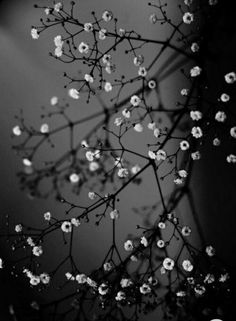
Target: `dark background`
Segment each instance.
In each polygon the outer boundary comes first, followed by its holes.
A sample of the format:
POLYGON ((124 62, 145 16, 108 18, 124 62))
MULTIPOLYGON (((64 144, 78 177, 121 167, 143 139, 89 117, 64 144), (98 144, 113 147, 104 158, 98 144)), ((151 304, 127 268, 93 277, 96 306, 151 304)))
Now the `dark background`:
MULTIPOLYGON (((52 34, 46 35, 37 42, 31 40, 30 29, 40 18, 40 13, 33 8, 33 1, 0 1, 0 55, 1 75, 0 84, 1 132, 0 149, 1 161, 0 200, 1 225, 5 225, 5 214, 10 216, 12 224, 30 220, 39 225, 42 220, 42 214, 47 210, 57 213, 62 213, 62 208, 51 199, 45 200, 29 200, 25 194, 19 190, 16 174, 21 165, 19 160, 12 151, 11 129, 15 124, 14 117, 19 108, 23 108, 29 122, 39 126, 40 106, 47 104, 52 96, 64 97, 63 87, 64 81, 62 74, 65 66, 54 61, 46 53, 53 48, 52 34)), ((235 266, 235 257, 234 250, 236 246, 235 229, 236 225, 235 212, 235 188, 236 172, 233 166, 225 163, 226 155, 230 152, 236 153, 235 146, 225 140, 224 146, 218 149, 214 148, 210 143, 206 144, 203 158, 196 166, 193 185, 200 223, 206 242, 214 245, 219 255, 231 266, 235 266)), ((235 59, 236 39, 234 13, 231 1, 221 2, 219 9, 215 9, 215 15, 206 31, 207 35, 206 48, 204 59, 206 63, 208 75, 212 86, 212 95, 219 96, 224 85, 223 78, 225 73, 236 69, 235 59)), ((13 320, 7 311, 10 304, 23 306, 32 299, 32 292, 21 277, 12 278, 8 269, 0 271, 0 320, 13 320)), ((122 20, 122 24, 135 26, 139 32, 145 31, 150 36, 156 36, 155 31, 148 25, 140 25, 144 15, 148 16, 152 12, 140 1, 123 1, 111 3, 105 0, 96 2, 97 10, 107 9, 107 4, 122 20)), ((82 265, 91 267, 98 262, 105 246, 110 227, 105 225, 103 232, 88 228, 81 237, 81 251, 87 254, 81 256, 82 265), (91 242, 90 233, 94 235, 96 242, 91 242)), ((121 222, 121 241, 130 231, 134 233, 136 222, 140 219, 132 214, 121 222)), ((174 76, 175 81, 171 80, 163 82, 162 89, 164 98, 174 98, 169 92, 174 92, 181 88, 181 84, 177 83, 178 76, 174 76)), ((149 177, 144 181, 146 194, 139 200, 140 204, 150 201, 154 198, 150 193, 149 177)), ((135 199, 137 190, 129 190, 122 200, 121 209, 126 207, 130 199, 135 199)), ((96 11, 94 7, 94 1, 81 1, 81 8, 87 16, 91 6, 96 11)), ((2 239, 0 251, 0 256, 7 259, 10 248, 2 239)), ((47 264, 53 264, 59 250, 55 240, 51 239, 50 243, 55 255, 47 264)), ((188 208, 182 210, 182 214, 188 222, 188 208)), ((43 4, 48 1, 39 1, 43 4)), ((84 112, 81 107, 80 114, 84 112)))

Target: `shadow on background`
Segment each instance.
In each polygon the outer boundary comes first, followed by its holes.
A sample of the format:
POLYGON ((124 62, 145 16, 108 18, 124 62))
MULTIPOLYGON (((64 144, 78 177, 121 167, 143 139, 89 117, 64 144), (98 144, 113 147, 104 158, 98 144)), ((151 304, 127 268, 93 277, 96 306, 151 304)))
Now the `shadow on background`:
MULTIPOLYGON (((61 205, 56 204, 53 200, 39 200, 29 201, 25 194, 20 191, 16 177, 16 172, 21 166, 11 150, 12 141, 10 137, 11 128, 15 125, 14 117, 20 107, 24 109, 28 120, 38 126, 40 117, 39 106, 48 104, 51 96, 56 95, 60 97, 64 96, 63 87, 64 81, 61 76, 64 70, 63 65, 56 62, 47 56, 47 52, 53 48, 52 34, 46 35, 41 42, 32 42, 30 35, 30 27, 36 23, 40 17, 39 11, 33 9, 33 2, 29 0, 19 1, 1 0, 0 5, 0 40, 1 46, 0 59, 2 67, 0 84, 1 102, 1 124, 0 128, 1 136, 0 148, 2 173, 0 182, 1 214, 1 224, 5 224, 5 215, 9 214, 13 222, 18 223, 29 218, 36 223, 42 222, 42 214, 47 210, 54 212, 61 212, 61 205)), ((236 241, 234 229, 236 225, 235 212, 235 191, 236 171, 229 166, 225 168, 225 159, 227 151, 232 144, 225 139, 225 145, 216 151, 210 143, 205 145, 205 156, 197 166, 194 181, 198 201, 201 225, 205 237, 208 242, 215 245, 218 253, 230 264, 234 261, 234 249, 236 245, 236 241), (224 165, 224 171, 220 170, 224 165)), ((212 86, 212 94, 218 96, 224 85, 222 80, 225 73, 235 69, 236 38, 234 12, 230 7, 232 2, 228 2, 221 5, 215 15, 210 28, 206 31, 209 35, 209 41, 205 45, 208 49, 208 56, 202 57, 205 61, 212 86)), ((37 296, 36 292, 29 289, 24 280, 11 277, 8 270, 0 273, 0 320, 6 321, 15 319, 9 316, 8 308, 10 304, 24 307, 25 303, 31 300, 32 295, 37 296)), ((143 15, 151 14, 146 7, 142 7, 141 0, 137 7, 137 1, 122 1, 113 3, 118 17, 121 14, 123 24, 137 25, 138 28, 145 29, 139 22, 143 19, 143 15), (134 14, 133 10, 134 6, 136 10, 134 14)), ((103 236, 97 235, 98 243, 94 249, 89 236, 85 235, 83 241, 90 254, 89 259, 89 264, 99 259, 108 232, 104 231, 103 236)), ((128 221, 123 221, 123 235, 135 228, 133 220, 137 218, 132 215, 128 221)), ((167 92, 166 97, 172 91, 179 91, 175 88, 182 85, 174 83, 164 83, 163 88, 167 92)), ((1 247, 1 256, 8 257, 9 246, 2 242, 1 247)), ((100 1, 96 5, 100 11, 107 8, 106 4, 112 5, 107 1, 100 1)), ((145 198, 151 200, 148 184, 145 193, 140 201, 141 204, 145 198)), ((57 240, 52 240, 51 246, 57 255, 60 251, 57 247, 57 240)), ((129 200, 136 197, 132 193, 127 195, 122 206, 125 207, 129 200)), ((82 8, 94 4, 93 0, 81 1, 82 8)), ((88 260, 86 255, 81 257, 81 261, 88 260)), ((47 0, 39 2, 47 4, 47 0)), ((19 321, 27 320, 19 317, 19 321)))

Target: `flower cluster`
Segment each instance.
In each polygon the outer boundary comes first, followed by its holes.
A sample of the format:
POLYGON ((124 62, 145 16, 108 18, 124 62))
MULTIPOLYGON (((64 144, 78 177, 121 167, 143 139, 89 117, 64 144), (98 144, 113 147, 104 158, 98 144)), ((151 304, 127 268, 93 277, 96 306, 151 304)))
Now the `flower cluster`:
MULTIPOLYGON (((66 64, 77 64, 81 70, 75 76, 65 72, 67 94, 70 101, 74 100, 91 111, 87 116, 71 117, 69 104, 55 96, 50 97, 49 111, 42 116, 49 119, 37 128, 28 125, 22 113, 17 117, 18 123, 12 128, 12 134, 20 141, 13 146, 22 160, 22 169, 18 174, 21 185, 31 198, 54 195, 66 214, 62 217, 50 210, 42 214, 42 227, 37 228, 18 223, 9 237, 14 237, 12 249, 21 251, 23 247, 28 253, 24 260, 16 260, 16 264, 34 288, 44 289, 52 283, 59 273, 63 274, 59 288, 63 297, 44 304, 33 304, 48 321, 53 310, 52 320, 138 320, 140 315, 162 307, 163 319, 196 320, 195 310, 202 308, 202 316, 210 316, 222 310, 230 291, 229 274, 220 261, 213 246, 206 244, 200 239, 201 247, 195 247, 191 231, 201 238, 198 227, 189 227, 178 213, 186 197, 193 214, 195 210, 190 195, 193 163, 201 159, 203 146, 214 135, 212 146, 221 145, 221 129, 235 145, 236 124, 230 116, 229 107, 232 101, 230 87, 236 83, 236 73, 231 70, 222 77, 226 87, 225 92, 219 92, 217 100, 209 101, 207 90, 205 67, 200 57, 204 35, 199 16, 208 17, 217 1, 210 1, 198 6, 194 0, 184 0, 177 8, 177 21, 169 18, 168 4, 160 0, 146 5, 154 11, 147 19, 153 28, 165 26, 170 33, 168 40, 152 39, 119 26, 114 12, 106 9, 98 17, 93 11, 90 19, 83 21, 76 10, 77 6, 73 0, 70 5, 54 2, 52 6, 36 6, 45 12, 40 25, 31 29, 32 38, 40 40, 40 34, 55 29, 54 45, 56 50, 50 56, 66 64), (92 271, 80 271, 74 247, 75 237, 89 221, 101 226, 108 219, 112 230, 111 242, 100 265, 92 271), (145 215, 143 226, 137 225, 137 235, 130 234, 126 239, 118 240, 119 223, 127 214, 119 204, 120 196, 131 186, 137 185, 145 193, 146 185, 144 172, 152 176, 154 189, 158 197, 155 203, 132 208, 135 213, 145 215), (184 69, 179 70, 179 62, 172 67, 186 84, 176 94, 176 102, 171 105, 162 100, 159 86, 172 72, 166 67, 176 55, 189 62, 184 69), (47 272, 41 272, 41 256, 46 255, 46 238, 60 233, 67 254, 56 267, 47 272), (60 149, 61 154, 55 157, 56 136, 64 132, 69 135, 69 147, 64 150, 60 149), (121 65, 114 52, 122 56, 123 48, 132 66, 126 75, 119 76, 121 65), (52 147, 51 159, 41 164, 37 161, 43 146, 52 147), (150 45, 155 46, 155 56, 150 60, 147 53, 150 45), (161 69, 159 64, 166 53, 167 61, 161 69), (42 189, 41 184, 46 178, 48 189, 42 189), (57 124, 54 116, 60 116, 63 123, 57 124), (170 186, 169 193, 164 192, 167 181, 170 186), (87 131, 78 132, 84 124, 87 131), (68 197, 68 187, 73 197, 68 197), (61 303, 65 309, 60 313, 61 303), (85 194, 86 200, 80 196, 85 194)), ((232 147, 225 158, 225 166, 234 166, 236 158, 232 147)))

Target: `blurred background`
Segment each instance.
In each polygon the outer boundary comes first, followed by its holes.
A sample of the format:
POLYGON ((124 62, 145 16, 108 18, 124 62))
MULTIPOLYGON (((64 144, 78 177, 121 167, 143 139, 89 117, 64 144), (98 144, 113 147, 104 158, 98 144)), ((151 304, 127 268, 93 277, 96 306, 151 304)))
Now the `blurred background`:
MULTIPOLYGON (((21 167, 21 160, 13 153, 11 133, 12 128, 16 123, 14 117, 22 107, 27 122, 38 128, 42 122, 40 118, 41 112, 40 106, 49 105, 51 96, 57 96, 61 99, 65 98, 65 80, 62 76, 65 66, 47 55, 54 47, 53 41, 56 31, 47 32, 37 41, 33 41, 30 34, 31 25, 37 25, 41 16, 41 11, 33 8, 34 1, 2 0, 0 4, 0 61, 1 71, 0 82, 1 134, 0 149, 1 161, 0 200, 1 225, 5 226, 5 218, 8 214, 12 225, 25 222, 36 226, 42 224, 44 212, 49 211, 59 217, 64 213, 63 205, 56 203, 53 198, 42 200, 35 199, 30 200, 24 192, 20 191, 16 173, 21 167)), ((214 245, 218 253, 229 265, 234 263, 234 249, 236 245, 234 230, 236 225, 235 212, 235 187, 236 171, 230 166, 225 165, 225 158, 228 150, 233 148, 226 142, 223 149, 215 149, 210 143, 204 146, 204 155, 197 165, 193 179, 194 194, 201 229, 206 242, 214 245)), ((209 55, 205 57, 210 79, 215 79, 212 83, 212 91, 217 97, 224 85, 221 76, 235 68, 234 55, 236 41, 232 10, 222 4, 220 8, 221 12, 221 19, 213 20, 208 31, 210 41, 206 45, 209 55)), ((160 29, 150 24, 148 18, 153 11, 145 1, 136 0, 109 1, 105 0, 80 0, 79 11, 85 22, 93 9, 99 15, 106 9, 112 10, 117 17, 121 27, 132 29, 151 38, 167 39, 169 28, 160 29)), ((128 233, 136 233, 135 226, 145 219, 132 212, 132 207, 156 202, 156 190, 153 186, 151 175, 148 171, 143 180, 142 187, 132 186, 122 195, 119 210, 123 213, 118 228, 119 232, 118 241, 122 244, 128 233)), ((0 320, 15 320, 9 313, 9 305, 25 308, 32 298, 42 297, 46 302, 48 295, 31 290, 20 273, 18 278, 11 276, 10 269, 0 270, 0 320)), ((94 225, 85 225, 77 240, 79 265, 82 270, 90 270, 101 262, 101 258, 107 250, 107 240, 111 235, 111 222, 106 222, 97 229, 94 225)), ((161 98, 164 104, 174 107, 177 96, 184 83, 177 70, 170 77, 164 78, 160 85, 161 98)), ((46 256, 43 262, 45 267, 56 265, 62 250, 56 238, 50 238, 46 256)), ((71 116, 76 118, 86 116, 96 108, 96 100, 89 107, 81 102, 77 103, 73 102, 71 116)), ((187 203, 181 207, 181 215, 185 223, 194 225, 187 203)), ((7 261, 11 248, 2 238, 0 246, 0 257, 7 261)), ((121 74, 130 67, 129 62, 120 60, 121 74)), ((157 66, 158 70, 172 54, 168 51, 157 66)), ((60 137, 59 150, 67 147, 67 138, 60 137)), ((172 184, 167 181, 163 187, 164 194, 168 194, 172 184)), ((149 60, 155 55, 154 48, 150 48, 146 54, 149 60)), ((143 141, 129 139, 138 147, 146 142, 144 136, 143 141)), ((170 64, 177 65, 183 57, 173 57, 170 64)), ((170 0, 170 14, 175 15, 176 6, 170 0)), ((40 0, 40 5, 47 5, 48 1, 40 0)), ((73 71, 74 66, 66 66, 67 70, 73 71)), ((28 319, 19 317, 16 321, 28 319)), ((168 124, 168 118, 162 120, 168 124)), ((219 10, 214 14, 219 17, 219 10)), ((47 155, 42 153, 42 160, 47 155)), ((58 293, 49 294, 57 297, 58 293)))

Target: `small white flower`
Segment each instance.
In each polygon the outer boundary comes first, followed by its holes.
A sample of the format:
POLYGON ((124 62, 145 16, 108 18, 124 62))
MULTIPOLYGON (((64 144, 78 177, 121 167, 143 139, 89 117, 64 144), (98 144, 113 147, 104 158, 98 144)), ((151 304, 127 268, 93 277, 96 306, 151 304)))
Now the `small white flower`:
POLYGON ((150 15, 149 18, 150 23, 155 24, 158 20, 157 15, 154 13, 150 15))
POLYGON ((185 5, 190 6, 193 2, 193 0, 184 0, 185 5))
POLYGON ((50 99, 50 103, 53 107, 54 106, 58 104, 58 97, 54 96, 50 99))
POLYGON ((156 81, 154 80, 150 80, 148 83, 148 87, 151 89, 155 89, 156 87, 156 81))
POLYGON ((25 158, 22 160, 24 166, 29 167, 33 166, 32 165, 32 163, 29 159, 25 158))
POLYGON ((128 176, 129 172, 127 168, 119 168, 117 175, 121 178, 124 178, 128 176))
POLYGON ((125 108, 122 112, 122 115, 126 118, 130 118, 131 114, 131 112, 125 108))
POLYGON ((89 52, 89 45, 83 42, 82 41, 78 47, 78 50, 82 55, 83 53, 86 54, 89 52))
POLYGON ((141 239, 140 243, 145 247, 149 246, 148 245, 148 241, 146 237, 144 236, 142 236, 141 239))
POLYGON ((228 94, 224 93, 223 93, 220 98, 221 101, 224 102, 228 102, 230 100, 230 96, 228 94))
POLYGON ((126 30, 122 28, 121 27, 118 31, 118 33, 121 37, 125 36, 126 30))
POLYGON ((148 283, 152 285, 152 286, 156 286, 158 284, 158 280, 152 276, 151 275, 148 279, 148 283))
POLYGON ((232 72, 228 73, 224 76, 226 83, 230 84, 234 84, 232 83, 236 82, 236 74, 235 72, 232 72))
POLYGON ((103 266, 104 271, 110 271, 113 267, 112 263, 110 262, 105 262, 103 266))
POLYGON ((116 301, 120 301, 125 300, 126 297, 124 292, 123 291, 119 291, 116 296, 115 299, 116 301))
POLYGON ((236 126, 235 126, 231 128, 230 131, 230 135, 234 138, 236 138, 236 126))
POLYGON ((102 19, 106 22, 108 22, 112 20, 113 18, 113 13, 111 11, 105 10, 107 11, 104 11, 102 15, 102 19))
POLYGON ((192 128, 191 133, 193 137, 197 138, 197 139, 202 137, 203 136, 202 129, 198 126, 196 126, 192 128))
POLYGON ((154 135, 157 139, 159 137, 160 133, 160 129, 159 128, 155 128, 153 132, 154 135))
POLYGON ((190 71, 191 78, 192 77, 196 77, 200 75, 202 70, 199 66, 197 66, 193 67, 190 71))
POLYGON ((167 214, 167 218, 170 220, 172 220, 176 217, 175 216, 174 212, 171 212, 167 214))
POLYGON ((133 105, 135 107, 139 106, 139 105, 141 101, 141 100, 137 95, 133 95, 130 100, 131 105, 133 105))
POLYGON ((215 120, 219 122, 224 122, 225 121, 227 117, 225 112, 223 111, 218 111, 215 115, 215 120))
POLYGON ((138 75, 142 77, 146 77, 147 73, 147 71, 145 67, 140 67, 139 66, 138 75))
POLYGON ((22 224, 17 224, 15 227, 15 232, 19 233, 22 232, 23 228, 22 224))
POLYGON ((209 245, 210 246, 207 246, 205 250, 207 255, 211 257, 214 256, 216 251, 215 250, 213 246, 209 245))
POLYGON ((33 277, 33 273, 28 269, 25 268, 23 271, 23 273, 25 273, 28 278, 29 278, 33 277))
POLYGON ((85 23, 84 25, 84 29, 86 32, 90 32, 93 31, 93 24, 91 23, 85 23))
POLYGON ((44 214, 44 218, 46 221, 50 221, 51 219, 51 213, 49 212, 45 212, 44 214))
POLYGON ((33 255, 38 256, 42 255, 43 252, 42 247, 43 246, 34 246, 32 250, 33 255))
POLYGON ((96 194, 94 192, 90 192, 89 191, 88 196, 91 200, 94 200, 96 198, 96 194))
POLYGON ((54 5, 54 10, 57 12, 59 12, 62 8, 63 7, 61 2, 59 2, 54 5))
POLYGON ((76 227, 80 226, 80 224, 81 224, 79 219, 75 218, 72 218, 71 220, 71 224, 76 227))
POLYGON ((89 74, 85 74, 84 78, 86 82, 93 83, 94 82, 94 78, 90 75, 89 74))
POLYGON ((148 151, 148 156, 152 159, 156 159, 156 154, 152 151, 148 151))
POLYGON ((167 257, 167 258, 164 259, 163 263, 163 267, 167 270, 173 270, 175 263, 173 259, 167 257))
POLYGON ((222 143, 221 142, 219 138, 214 138, 213 140, 213 144, 214 146, 218 146, 222 143))
POLYGON ((71 222, 67 221, 65 221, 61 224, 61 228, 64 233, 70 233, 72 230, 72 226, 71 222))
POLYGON ((75 184, 79 182, 80 178, 78 174, 76 173, 72 173, 71 175, 70 173, 69 179, 72 184, 75 184))
POLYGON ((163 160, 164 161, 166 159, 167 155, 165 151, 161 149, 159 149, 156 153, 156 157, 157 161, 159 161, 163 160))
POLYGON ((106 65, 110 63, 111 61, 111 55, 109 54, 104 54, 104 56, 102 58, 102 62, 106 65))
POLYGON ((190 111, 190 116, 193 121, 197 121, 201 119, 202 119, 202 113, 199 111, 190 111))
POLYGON ((116 117, 118 118, 115 118, 114 124, 117 126, 119 126, 123 123, 123 119, 120 117, 116 117))
POLYGON ((45 8, 45 10, 44 11, 46 15, 49 15, 51 11, 50 8, 45 8))
POLYGON ((191 260, 185 260, 182 262, 182 266, 185 271, 190 272, 193 270, 193 266, 191 262, 189 261, 191 260))
POLYGON ((80 95, 79 97, 79 91, 77 89, 73 88, 72 88, 70 89, 69 89, 68 93, 71 98, 75 99, 79 99, 80 95))
POLYGON ((174 179, 174 183, 177 185, 179 185, 183 184, 184 180, 182 178, 178 177, 174 179))
POLYGON ((113 64, 114 65, 110 64, 107 64, 106 68, 105 66, 105 71, 109 74, 113 73, 114 71, 115 73, 116 68, 117 67, 113 64))
POLYGON ((45 273, 41 273, 43 274, 40 274, 40 279, 43 284, 48 284, 50 282, 50 278, 49 274, 45 273))
POLYGON ((192 277, 187 277, 187 281, 190 285, 194 285, 195 283, 195 279, 192 277))
POLYGON ((82 142, 81 140, 81 147, 84 148, 88 148, 89 146, 87 142, 85 141, 87 140, 83 140, 82 142))
POLYGON ((219 282, 223 282, 222 283, 226 282, 229 278, 229 274, 227 273, 223 274, 222 273, 219 279, 219 282))
POLYGON ((198 151, 191 153, 191 158, 194 160, 199 160, 201 157, 201 155, 199 151, 198 151))
POLYGON ((85 155, 88 161, 91 162, 94 160, 94 153, 91 151, 87 151, 85 155))
POLYGON ((189 89, 183 88, 180 93, 181 93, 182 96, 188 96, 189 92, 189 89))
POLYGON ((56 47, 54 53, 56 57, 61 57, 63 53, 62 48, 63 47, 56 47))
POLYGON ((143 127, 142 124, 138 123, 134 125, 134 129, 136 132, 140 132, 139 133, 143 131, 143 127))
POLYGON ((133 62, 135 66, 139 66, 144 62, 144 58, 143 55, 137 55, 139 56, 135 56, 133 62))
POLYGON ((75 279, 75 278, 70 272, 66 272, 65 275, 66 279, 69 280, 74 281, 75 279))
POLYGON ((114 163, 115 166, 119 168, 121 168, 123 165, 122 158, 118 157, 117 157, 114 163))
POLYGON ((113 220, 117 220, 119 217, 119 211, 116 209, 110 212, 110 218, 113 220))
POLYGON ((39 34, 37 29, 36 28, 32 28, 31 31, 31 35, 34 40, 37 40, 39 38, 39 34))
POLYGON ((165 244, 164 240, 159 240, 157 242, 157 246, 160 248, 162 248, 166 245, 165 244))
POLYGON ((62 39, 62 36, 60 35, 56 35, 58 36, 54 37, 54 43, 56 47, 62 47, 64 42, 62 39))
POLYGON ((166 272, 166 270, 163 265, 162 267, 161 265, 160 270, 161 275, 165 274, 166 272))
POLYGON ((195 53, 196 52, 198 52, 200 48, 198 44, 199 43, 193 42, 195 43, 192 43, 191 47, 191 51, 195 53))
POLYGON ((20 136, 22 133, 20 126, 16 125, 18 126, 14 126, 12 130, 12 131, 15 136, 20 136))
POLYGON ((150 293, 151 291, 151 289, 149 285, 145 283, 140 287, 140 292, 145 295, 146 294, 150 293))
POLYGON ((98 291, 100 295, 106 295, 108 293, 109 289, 107 284, 103 283, 98 287, 98 291))
POLYGON ((137 262, 138 260, 138 259, 135 255, 131 255, 130 260, 133 262, 137 262))
POLYGON ((166 224, 164 222, 160 222, 159 221, 158 226, 160 229, 165 229, 166 228, 166 224))
POLYGON ((181 234, 184 236, 189 236, 191 233, 191 228, 188 226, 183 226, 182 231, 181 229, 181 234))
POLYGON ((204 283, 211 284, 214 282, 215 282, 215 278, 213 274, 208 273, 205 277, 204 282, 204 283))
POLYGON ((35 244, 32 238, 30 237, 28 237, 27 240, 26 240, 28 245, 32 247, 36 245, 35 244))
POLYGON ((87 277, 86 281, 89 286, 95 288, 97 287, 97 283, 89 277, 87 277))
POLYGON ((25 268, 23 271, 23 273, 25 273, 28 278, 29 276, 29 278, 33 276, 32 272, 25 268))
POLYGON ((101 29, 99 32, 99 39, 101 40, 105 40, 106 39, 106 35, 107 31, 106 29, 101 29))
POLYGON ((192 13, 188 12, 186 12, 183 16, 183 22, 186 24, 191 24, 192 23, 194 19, 194 15, 192 13))
POLYGON ((30 284, 34 286, 38 285, 40 282, 40 277, 39 276, 35 276, 31 275, 33 276, 30 278, 30 284))
POLYGON ((100 150, 95 150, 94 155, 96 159, 100 159, 101 155, 101 154, 100 150))
POLYGON ((92 161, 94 162, 90 162, 89 165, 89 170, 93 172, 99 169, 99 165, 98 162, 92 161))
POLYGON ((178 291, 176 294, 177 297, 185 297, 186 296, 186 292, 184 291, 178 291))
POLYGON ((107 92, 113 91, 112 90, 112 86, 110 82, 106 82, 104 86, 104 90, 107 92))
POLYGON ((124 249, 127 251, 132 251, 134 247, 133 244, 134 243, 130 240, 127 240, 124 244, 124 249))
POLYGON ((206 288, 204 286, 197 284, 194 288, 195 293, 201 296, 202 295, 206 292, 206 288))
POLYGON ((49 132, 49 125, 47 123, 43 123, 45 124, 42 124, 40 128, 40 132, 43 134, 45 134, 49 132))
POLYGON ((76 280, 79 284, 83 284, 87 282, 87 278, 85 274, 77 274, 75 278, 76 280))
POLYGON ((236 162, 236 155, 232 154, 231 154, 229 155, 228 155, 226 159, 228 163, 232 163, 235 164, 236 162))
POLYGON ((136 174, 141 170, 141 167, 138 165, 136 165, 131 168, 131 173, 135 175, 136 174))
POLYGON ((157 127, 156 126, 155 122, 151 122, 153 123, 150 123, 147 125, 148 129, 153 130, 157 127))
POLYGON ((186 178, 188 174, 186 170, 180 170, 179 169, 178 174, 181 178, 186 178))
POLYGON ((124 278, 125 279, 121 279, 120 284, 122 288, 126 288, 132 285, 133 283, 130 279, 124 278))

